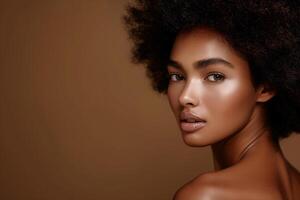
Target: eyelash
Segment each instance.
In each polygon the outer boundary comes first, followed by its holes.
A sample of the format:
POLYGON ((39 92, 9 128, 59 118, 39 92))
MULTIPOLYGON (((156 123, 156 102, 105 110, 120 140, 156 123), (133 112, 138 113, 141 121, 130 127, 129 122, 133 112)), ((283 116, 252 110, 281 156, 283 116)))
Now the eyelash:
MULTIPOLYGON (((222 73, 216 72, 212 72, 210 73, 206 76, 204 80, 207 80, 211 82, 217 82, 221 81, 225 79, 225 77, 222 73), (207 79, 210 77, 213 76, 219 76, 220 79, 213 81, 207 79)), ((171 73, 167 76, 169 76, 169 81, 176 82, 178 81, 172 81, 171 79, 173 75, 175 75, 179 77, 181 77, 181 81, 184 77, 183 76, 177 73, 171 73)))
MULTIPOLYGON (((176 73, 171 73, 167 75, 169 76, 168 77, 169 81, 171 81, 173 80, 171 80, 173 75, 178 76, 176 77, 181 77, 182 79, 182 76, 180 74, 176 73)), ((174 82, 178 82, 176 81, 174 81, 174 82)))
POLYGON ((225 79, 225 75, 221 74, 223 73, 215 72, 211 72, 213 73, 209 73, 205 79, 205 80, 209 78, 208 77, 212 75, 216 76, 220 76, 218 77, 221 78, 216 81, 210 81, 212 82, 216 82, 223 81, 225 79))

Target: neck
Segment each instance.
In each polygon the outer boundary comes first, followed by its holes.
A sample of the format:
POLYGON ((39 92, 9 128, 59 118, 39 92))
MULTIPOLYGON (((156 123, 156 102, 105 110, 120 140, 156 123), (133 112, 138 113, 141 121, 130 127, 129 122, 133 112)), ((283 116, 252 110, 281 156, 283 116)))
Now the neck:
POLYGON ((265 152, 265 150, 272 150, 270 152, 274 152, 281 151, 278 142, 273 142, 270 131, 264 126, 264 117, 262 108, 257 106, 254 111, 253 115, 250 119, 248 124, 241 130, 234 134, 232 136, 212 145, 212 149, 214 161, 214 166, 215 170, 220 170, 231 166, 237 163, 251 154, 258 154, 261 150, 251 151, 254 149, 258 149, 263 148, 265 152))

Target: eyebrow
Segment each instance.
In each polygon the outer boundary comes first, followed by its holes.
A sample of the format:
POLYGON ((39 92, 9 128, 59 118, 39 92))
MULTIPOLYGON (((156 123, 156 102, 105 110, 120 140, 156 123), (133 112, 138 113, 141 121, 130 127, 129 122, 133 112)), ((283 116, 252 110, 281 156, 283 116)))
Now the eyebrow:
MULTIPOLYGON (((234 68, 234 66, 229 62, 221 58, 207 58, 209 59, 204 59, 197 61, 193 64, 194 68, 198 69, 202 69, 214 64, 223 64, 225 66, 232 68, 234 68)), ((183 69, 183 68, 182 64, 178 62, 171 59, 168 62, 168 66, 170 66, 174 67, 178 69, 183 69)))

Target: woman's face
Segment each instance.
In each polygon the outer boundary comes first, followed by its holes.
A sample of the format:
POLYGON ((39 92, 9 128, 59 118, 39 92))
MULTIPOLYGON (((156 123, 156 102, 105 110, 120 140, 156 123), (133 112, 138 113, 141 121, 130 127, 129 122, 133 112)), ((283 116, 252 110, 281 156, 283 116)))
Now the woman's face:
POLYGON ((191 146, 204 146, 216 143, 232 135, 241 131, 251 120, 257 98, 256 91, 252 83, 248 63, 236 52, 232 48, 229 44, 225 42, 221 35, 212 30, 204 28, 198 28, 191 31, 179 34, 176 39, 170 55, 170 61, 167 67, 170 78, 167 92, 169 103, 180 127, 182 134, 185 143, 191 146), (185 113, 191 113, 201 118, 202 122, 191 123, 182 121, 181 117, 187 118, 191 117, 185 113))

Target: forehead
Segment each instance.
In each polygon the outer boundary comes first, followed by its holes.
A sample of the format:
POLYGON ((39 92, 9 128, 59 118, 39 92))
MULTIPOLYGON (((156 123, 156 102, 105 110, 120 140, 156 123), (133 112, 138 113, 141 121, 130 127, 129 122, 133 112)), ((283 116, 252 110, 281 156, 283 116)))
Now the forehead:
POLYGON ((213 58, 220 58, 227 61, 233 65, 245 65, 246 62, 233 48, 220 33, 211 29, 207 28, 195 28, 188 31, 182 32, 178 34, 176 38, 171 52, 170 59, 177 61, 186 65, 191 65, 196 61, 208 59, 213 58))
POLYGON ((187 54, 191 55, 191 51, 194 54, 199 53, 197 54, 202 54, 202 56, 208 56, 211 54, 223 54, 221 55, 227 54, 230 49, 230 46, 226 42, 222 35, 218 33, 217 32, 207 28, 196 28, 191 30, 179 33, 176 38, 174 43, 171 55, 174 59, 174 57, 179 57, 179 58, 186 52, 190 52, 187 54))

